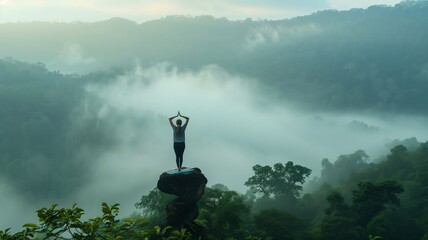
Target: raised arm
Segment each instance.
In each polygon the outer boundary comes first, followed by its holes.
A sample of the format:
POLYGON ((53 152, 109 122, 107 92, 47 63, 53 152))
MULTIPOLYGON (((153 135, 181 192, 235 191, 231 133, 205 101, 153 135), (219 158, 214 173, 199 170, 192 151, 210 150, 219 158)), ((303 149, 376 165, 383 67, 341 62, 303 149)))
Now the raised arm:
POLYGON ((178 114, 175 116, 173 116, 169 118, 169 122, 172 126, 173 125, 173 121, 172 120, 180 115, 178 114))
POLYGON ((189 120, 189 117, 185 116, 180 114, 180 112, 178 112, 178 115, 184 118, 186 121, 184 124, 184 125, 188 125, 187 124, 189 120))

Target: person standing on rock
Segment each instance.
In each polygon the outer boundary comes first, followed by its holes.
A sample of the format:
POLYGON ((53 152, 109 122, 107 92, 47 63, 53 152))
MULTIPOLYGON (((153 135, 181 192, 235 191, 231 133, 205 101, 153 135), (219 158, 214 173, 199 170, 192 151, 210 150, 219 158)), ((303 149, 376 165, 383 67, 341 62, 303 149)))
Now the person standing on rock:
POLYGON ((180 172, 182 166, 183 160, 183 155, 185 148, 185 132, 189 119, 189 117, 181 115, 179 111, 177 112, 179 113, 175 116, 170 117, 169 120, 171 126, 173 130, 174 149, 176 156, 176 160, 177 168, 180 172), (173 120, 174 118, 179 117, 179 116, 184 118, 186 121, 183 126, 181 119, 176 120, 176 125, 174 125, 173 120))

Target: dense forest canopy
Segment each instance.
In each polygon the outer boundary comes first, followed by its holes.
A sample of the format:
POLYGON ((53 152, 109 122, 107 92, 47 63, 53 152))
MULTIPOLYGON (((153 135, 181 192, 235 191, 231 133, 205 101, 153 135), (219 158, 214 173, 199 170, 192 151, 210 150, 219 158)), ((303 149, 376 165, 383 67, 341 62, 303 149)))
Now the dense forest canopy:
MULTIPOLYGON (((135 213, 127 218, 116 220, 119 210, 118 205, 101 204, 103 215, 84 221, 80 220, 85 211, 75 205, 70 208, 62 208, 58 209, 56 205, 38 210, 39 223, 25 224, 25 229, 14 234, 8 230, 0 232, 1 239, 32 239, 36 236, 60 236, 67 231, 71 236, 63 239, 92 239, 115 238, 140 239, 146 237, 153 239, 160 235, 167 239, 249 239, 253 240, 270 239, 279 240, 283 239, 310 240, 351 239, 355 240, 374 239, 428 239, 427 226, 428 222, 426 181, 428 181, 428 142, 419 145, 415 150, 409 151, 402 145, 398 145, 392 149, 389 155, 379 163, 367 165, 364 169, 348 170, 348 176, 333 184, 328 184, 325 180, 331 178, 332 172, 323 174, 323 178, 315 180, 311 184, 321 184, 317 191, 300 196, 301 184, 305 182, 309 169, 289 162, 285 166, 280 163, 275 164, 273 169, 269 166, 261 167, 272 171, 262 171, 259 165, 254 166, 254 176, 249 179, 250 185, 262 185, 270 189, 281 189, 284 185, 288 186, 291 178, 298 178, 297 182, 292 183, 295 187, 292 194, 281 194, 256 196, 258 189, 242 194, 229 190, 225 185, 217 184, 207 189, 199 205, 201 213, 190 230, 169 233, 156 225, 161 225, 165 217, 164 206, 172 199, 170 195, 161 192, 155 188, 148 194, 142 196, 136 207, 144 209, 142 214, 135 213), (266 179, 256 177, 260 174, 266 174, 266 179), (273 176, 282 177, 281 181, 273 176)), ((343 156, 333 164, 355 166, 356 162, 352 158, 356 153, 347 157, 343 156)))

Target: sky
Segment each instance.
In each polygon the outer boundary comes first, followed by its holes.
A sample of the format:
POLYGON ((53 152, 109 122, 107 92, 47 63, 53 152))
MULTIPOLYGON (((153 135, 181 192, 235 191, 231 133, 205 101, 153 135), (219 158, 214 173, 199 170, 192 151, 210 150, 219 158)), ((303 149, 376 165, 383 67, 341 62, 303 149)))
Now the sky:
POLYGON ((283 19, 310 14, 314 12, 329 9, 347 10, 354 8, 365 8, 372 5, 394 5, 400 2, 399 0, 362 0, 358 1, 340 0, 247 0, 207 0, 203 1, 199 0, 123 0, 119 1, 115 0, 0 0, 0 22, 7 22, 50 21, 57 21, 61 22, 78 21, 98 21, 116 17, 123 17, 138 22, 142 22, 159 18, 171 15, 188 15, 192 16, 207 15, 212 15, 216 17, 225 17, 232 20, 251 18, 255 20, 262 19, 283 19))

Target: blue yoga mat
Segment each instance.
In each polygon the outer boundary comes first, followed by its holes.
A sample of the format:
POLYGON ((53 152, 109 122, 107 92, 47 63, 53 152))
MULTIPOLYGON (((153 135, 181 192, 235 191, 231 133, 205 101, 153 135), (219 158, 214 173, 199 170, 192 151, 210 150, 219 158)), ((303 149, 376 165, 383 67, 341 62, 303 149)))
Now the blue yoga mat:
POLYGON ((171 174, 180 174, 192 172, 195 171, 191 168, 182 168, 179 172, 178 169, 175 169, 167 171, 164 173, 171 174))

